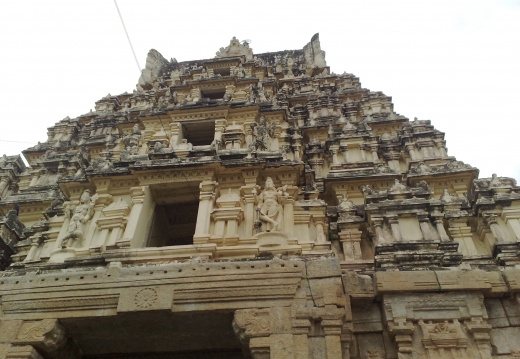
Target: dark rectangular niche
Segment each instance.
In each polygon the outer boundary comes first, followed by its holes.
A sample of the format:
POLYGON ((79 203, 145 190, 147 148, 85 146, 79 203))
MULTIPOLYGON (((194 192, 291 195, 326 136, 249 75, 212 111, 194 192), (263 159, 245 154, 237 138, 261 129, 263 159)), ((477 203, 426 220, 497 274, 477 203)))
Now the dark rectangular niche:
POLYGON ((215 133, 215 124, 213 120, 203 120, 201 121, 195 121, 191 122, 183 123, 183 134, 185 139, 194 146, 202 146, 211 145, 214 139, 215 133))
POLYGON ((156 205, 148 243, 148 247, 157 247, 193 244, 193 236, 195 232, 195 228, 199 202, 196 201, 162 205, 156 205))

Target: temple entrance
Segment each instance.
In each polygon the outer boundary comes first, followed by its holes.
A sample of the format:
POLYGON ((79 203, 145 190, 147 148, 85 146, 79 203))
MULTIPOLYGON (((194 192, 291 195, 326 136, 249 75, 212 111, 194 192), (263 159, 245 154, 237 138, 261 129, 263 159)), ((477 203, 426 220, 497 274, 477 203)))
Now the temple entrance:
POLYGON ((141 312, 123 313, 116 316, 62 319, 60 322, 83 352, 82 358, 92 359, 97 358, 176 358, 180 359, 203 358, 217 359, 221 358, 238 359, 244 358, 240 344, 233 331, 232 326, 233 313, 209 313, 183 314, 161 311, 141 312))

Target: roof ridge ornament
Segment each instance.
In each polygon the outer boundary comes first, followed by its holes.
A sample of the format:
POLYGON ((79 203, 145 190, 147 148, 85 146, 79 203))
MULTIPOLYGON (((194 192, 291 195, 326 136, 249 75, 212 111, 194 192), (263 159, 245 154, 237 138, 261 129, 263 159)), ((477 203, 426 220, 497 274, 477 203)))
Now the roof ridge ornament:
POLYGON ((230 44, 225 48, 221 47, 220 49, 216 54, 216 58, 230 57, 235 56, 245 56, 247 60, 253 60, 253 51, 249 46, 250 40, 242 41, 242 44, 235 36, 230 40, 230 44))

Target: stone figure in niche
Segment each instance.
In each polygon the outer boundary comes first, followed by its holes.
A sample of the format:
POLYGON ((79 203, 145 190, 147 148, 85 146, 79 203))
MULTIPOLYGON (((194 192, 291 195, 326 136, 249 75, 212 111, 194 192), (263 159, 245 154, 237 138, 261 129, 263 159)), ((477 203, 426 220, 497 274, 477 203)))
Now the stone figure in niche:
POLYGON ((420 188, 425 191, 430 191, 430 189, 426 181, 423 180, 421 181, 417 184, 416 183, 416 188, 420 188))
POLYGON ((130 154, 134 155, 138 154, 139 149, 141 145, 141 143, 142 135, 138 125, 134 125, 131 135, 125 134, 121 141, 126 151, 130 154))
POLYGON ((382 163, 377 163, 374 168, 374 172, 377 173, 395 173, 395 171, 389 167, 385 165, 382 163))
POLYGON ((239 64, 238 67, 235 67, 234 72, 235 75, 239 78, 244 78, 246 75, 245 71, 242 66, 242 64, 239 64))
POLYGON ((356 207, 354 203, 350 200, 349 200, 347 195, 345 194, 343 194, 342 198, 338 206, 338 211, 343 213, 346 212, 352 212, 356 211, 356 207))
POLYGON ((269 125, 266 120, 265 116, 261 115, 259 123, 255 126, 253 125, 252 127, 254 139, 253 140, 254 146, 256 150, 262 150, 266 151, 270 150, 270 144, 271 140, 274 136, 276 125, 274 124, 269 125))
POLYGON ((377 194, 379 192, 375 190, 369 185, 364 185, 361 190, 364 195, 364 196, 377 194))
POLYGON ((257 197, 257 188, 253 189, 253 193, 257 199, 257 220, 266 224, 264 231, 270 232, 271 231, 279 231, 282 217, 282 210, 281 200, 283 196, 287 196, 286 190, 286 186, 276 189, 273 181, 271 177, 267 177, 263 191, 257 197))
POLYGON ((418 174, 424 174, 432 172, 432 168, 428 165, 426 165, 422 160, 417 166, 413 168, 411 172, 418 174))
POLYGON ((396 180, 395 178, 394 183, 391 187, 390 186, 389 193, 404 192, 408 191, 408 187, 404 185, 397 179, 396 180))
POLYGON ((255 102, 266 102, 268 101, 266 96, 265 91, 261 83, 258 84, 257 92, 257 96, 255 100, 255 102))
POLYGON ((155 143, 153 149, 153 153, 164 153, 165 151, 165 145, 161 142, 159 141, 155 143))
POLYGON ((499 186, 503 185, 502 181, 498 178, 496 173, 493 173, 492 176, 491 181, 490 179, 489 186, 490 188, 495 187, 501 187, 499 186))
POLYGON ((193 149, 193 145, 190 143, 189 143, 187 139, 182 139, 182 141, 181 143, 174 146, 174 150, 179 151, 190 151, 193 149))
POLYGON ((283 71, 282 63, 282 59, 280 55, 275 55, 274 63, 275 67, 275 72, 279 73, 283 71))
POLYGON ((444 188, 443 193, 440 198, 440 200, 444 203, 453 203, 456 198, 455 196, 451 195, 448 191, 448 189, 444 188))
POLYGON ((97 199, 97 195, 90 197, 90 192, 87 188, 80 197, 80 205, 68 207, 66 213, 70 220, 69 222, 67 234, 63 238, 58 239, 57 244, 58 248, 72 247, 73 243, 75 239, 82 241, 84 237, 84 229, 85 223, 91 219, 93 214, 93 208, 97 199), (63 244, 65 240, 67 240, 67 244, 63 244))

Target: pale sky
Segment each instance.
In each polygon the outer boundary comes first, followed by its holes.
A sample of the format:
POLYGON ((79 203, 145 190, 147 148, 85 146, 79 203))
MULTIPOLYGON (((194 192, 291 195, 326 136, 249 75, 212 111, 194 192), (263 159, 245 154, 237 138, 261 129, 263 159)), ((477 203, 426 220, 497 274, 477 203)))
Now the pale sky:
MULTIPOLYGON (((220 47, 227 46, 232 37, 252 40, 250 46, 255 53, 302 48, 317 31, 331 71, 339 74, 345 71, 359 77, 363 87, 392 96, 396 112, 410 118, 429 119, 436 128, 446 133, 448 154, 481 169, 480 177, 488 177, 495 172, 500 176, 514 177, 520 182, 520 57, 520 0, 465 1, 461 0, 409 1, 348 1, 200 1, 119 0, 118 4, 142 69, 149 49, 156 48, 167 60, 173 57, 180 61, 212 58, 220 47)), ((11 155, 46 139, 46 129, 67 116, 76 117, 94 108, 94 103, 109 93, 114 95, 135 89, 139 73, 114 4, 113 0, 63 1, 0 1, 0 156, 4 153, 11 155)))

